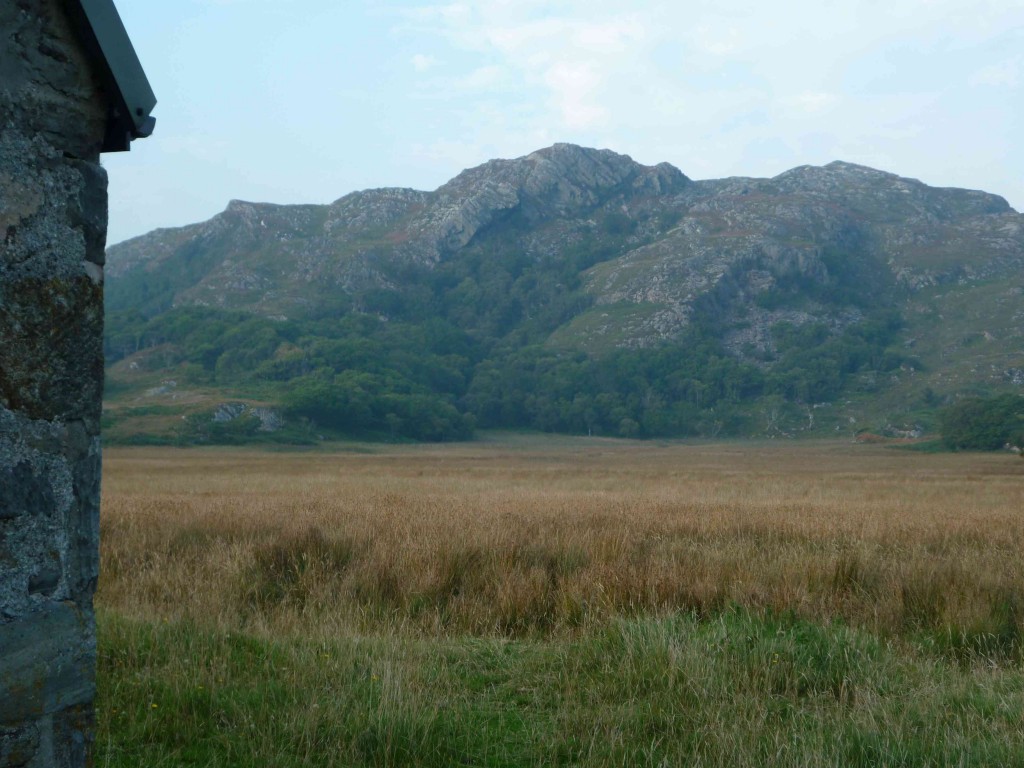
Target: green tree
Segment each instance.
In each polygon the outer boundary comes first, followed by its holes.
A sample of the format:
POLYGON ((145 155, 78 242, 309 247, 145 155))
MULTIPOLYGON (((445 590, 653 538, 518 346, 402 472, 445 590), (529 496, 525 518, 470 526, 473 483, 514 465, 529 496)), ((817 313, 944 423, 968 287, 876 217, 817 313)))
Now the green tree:
POLYGON ((953 450, 997 450, 1008 444, 1024 444, 1024 397, 1012 393, 990 398, 968 398, 946 408, 940 413, 940 427, 944 444, 953 450))

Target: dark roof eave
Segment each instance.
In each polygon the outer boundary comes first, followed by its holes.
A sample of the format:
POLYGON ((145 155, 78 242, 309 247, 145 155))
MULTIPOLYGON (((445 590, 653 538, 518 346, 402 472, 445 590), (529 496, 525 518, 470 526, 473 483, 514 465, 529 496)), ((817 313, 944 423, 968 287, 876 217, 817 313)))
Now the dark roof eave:
POLYGON ((78 25, 83 33, 85 44, 91 55, 97 58, 114 99, 110 105, 105 138, 101 152, 128 151, 132 140, 150 136, 155 126, 155 118, 150 115, 157 101, 115 6, 113 0, 69 0, 69 5, 78 17, 78 25))

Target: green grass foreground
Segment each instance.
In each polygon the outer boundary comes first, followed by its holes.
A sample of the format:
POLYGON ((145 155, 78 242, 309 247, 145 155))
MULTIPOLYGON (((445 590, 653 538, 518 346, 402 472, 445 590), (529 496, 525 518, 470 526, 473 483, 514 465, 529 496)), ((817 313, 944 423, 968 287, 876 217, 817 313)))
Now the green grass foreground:
POLYGON ((321 641, 285 636, 273 640, 201 627, 189 622, 149 623, 128 619, 106 608, 99 612, 99 669, 97 766, 552 766, 997 766, 1024 765, 1024 671, 1019 658, 995 661, 949 653, 938 636, 888 640, 836 623, 827 626, 735 608, 708 616, 680 614, 659 618, 620 619, 574 636, 511 640, 465 636, 440 637, 380 636, 321 641))

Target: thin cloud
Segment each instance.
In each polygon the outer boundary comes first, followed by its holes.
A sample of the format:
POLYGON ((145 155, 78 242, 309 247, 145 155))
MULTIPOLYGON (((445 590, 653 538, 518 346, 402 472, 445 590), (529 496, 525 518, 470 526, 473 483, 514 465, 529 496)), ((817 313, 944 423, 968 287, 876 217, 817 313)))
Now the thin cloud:
POLYGON ((828 109, 836 104, 839 99, 835 94, 824 92, 812 92, 808 91, 797 94, 783 101, 784 104, 799 111, 807 113, 818 113, 828 109))
POLYGON ((970 84, 977 86, 989 86, 998 88, 1015 89, 1022 83, 1022 70, 1024 70, 1024 60, 1016 59, 1002 62, 979 69, 970 78, 970 84))
POLYGON ((491 90, 497 87, 507 79, 507 70, 500 66, 492 65, 477 68, 464 76, 456 79, 455 85, 458 89, 468 91, 491 90))
POLYGON ((150 0, 117 0, 131 22, 160 101, 158 135, 127 156, 104 160, 112 174, 112 210, 132 209, 131 218, 111 215, 111 238, 197 218, 183 197, 136 195, 122 204, 116 175, 129 163, 150 162, 149 173, 177 178, 185 166, 192 193, 218 211, 227 197, 260 195, 278 202, 335 198, 347 190, 386 184, 431 188, 465 167, 496 157, 516 156, 558 141, 608 147, 645 163, 672 162, 692 177, 771 176, 797 165, 844 159, 919 178, 928 183, 986 189, 1024 207, 1023 155, 1018 128, 1024 117, 1024 0, 859 0, 845 4, 793 0, 783 6, 751 0, 637 0, 626 5, 619 0, 408 0, 398 3, 309 1, 301 14, 285 14, 272 0, 211 0, 201 3, 154 3, 150 0), (208 68, 188 66, 217 39, 225 61, 250 61, 253 38, 273 45, 250 67, 232 70, 232 77, 209 79, 208 68), (204 134, 223 125, 246 125, 223 144, 204 134), (288 148, 260 163, 250 161, 268 146, 288 148), (238 34, 210 36, 211 19, 238 34), (305 105, 317 105, 314 120, 305 105))
POLYGON ((410 62, 415 70, 418 72, 424 72, 432 68, 438 64, 438 60, 434 56, 422 54, 416 54, 411 57, 410 62))

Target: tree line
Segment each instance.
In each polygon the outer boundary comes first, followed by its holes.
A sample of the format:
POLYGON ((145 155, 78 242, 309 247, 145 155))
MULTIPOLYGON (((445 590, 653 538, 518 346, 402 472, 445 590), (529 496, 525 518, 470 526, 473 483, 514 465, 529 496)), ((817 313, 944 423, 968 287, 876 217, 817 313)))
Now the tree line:
POLYGON ((900 325, 896 316, 880 315, 834 336, 822 325, 774 327, 777 355, 770 368, 744 362, 725 352, 713 330, 695 325, 675 339, 652 348, 615 350, 599 357, 553 349, 541 343, 487 344, 445 319, 435 317, 417 323, 388 320, 361 312, 330 320, 277 321, 244 313, 201 307, 181 307, 147 320, 138 315, 115 314, 109 318, 106 345, 110 363, 138 349, 150 349, 149 364, 175 370, 179 378, 277 402, 291 416, 343 434, 395 439, 448 440, 467 438, 477 426, 636 437, 746 435, 758 429, 760 405, 767 401, 792 404, 831 401, 855 385, 860 371, 891 371, 903 362, 889 344, 900 325))

